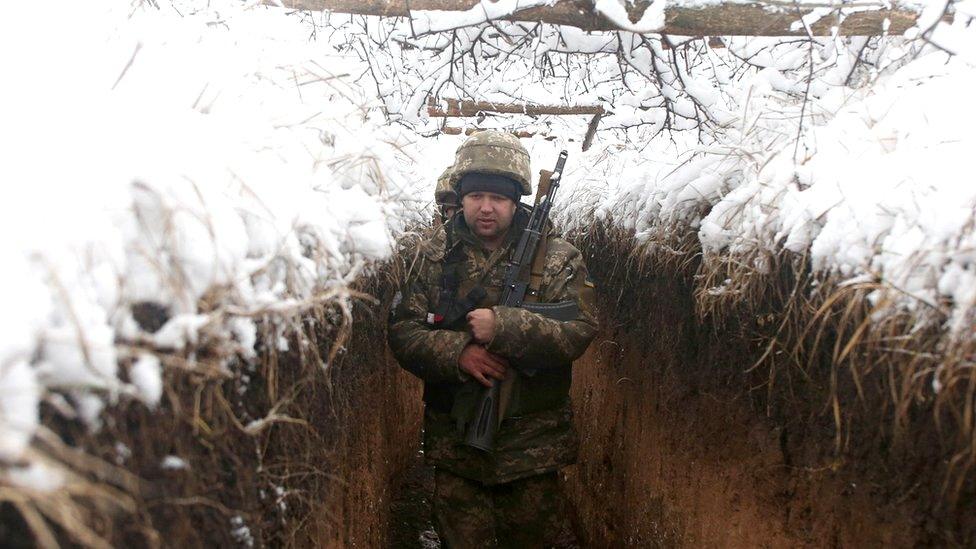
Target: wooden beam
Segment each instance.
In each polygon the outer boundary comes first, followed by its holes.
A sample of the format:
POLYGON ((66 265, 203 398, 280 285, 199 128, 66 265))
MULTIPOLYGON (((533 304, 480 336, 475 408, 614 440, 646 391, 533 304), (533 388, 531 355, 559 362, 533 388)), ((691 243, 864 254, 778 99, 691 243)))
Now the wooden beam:
POLYGON ((606 112, 602 106, 560 106, 552 105, 497 103, 482 101, 461 101, 454 99, 443 99, 443 106, 431 97, 428 101, 428 115, 432 117, 474 117, 484 113, 518 114, 534 116, 549 115, 602 115, 606 112))
MULTIPOLYGON (((443 99, 446 106, 442 107, 434 98, 429 98, 428 103, 428 115, 432 117, 474 117, 488 112, 510 114, 535 115, 588 115, 592 116, 585 135, 582 150, 587 151, 591 145, 600 121, 608 112, 601 106, 562 106, 527 104, 503 104, 487 102, 467 101, 461 101, 454 99, 443 99)), ((440 130, 443 134, 458 135, 462 132, 461 128, 453 127, 445 127, 440 130)), ((517 137, 533 137, 533 132, 514 132, 517 137)), ((479 128, 469 128, 463 131, 465 135, 470 135, 479 128)), ((554 139, 549 136, 545 136, 546 139, 554 139)))
MULTIPOLYGON (((439 130, 441 134, 452 135, 461 135, 461 134, 469 136, 478 131, 482 131, 482 128, 471 127, 465 128, 446 126, 439 130)), ((536 132, 522 131, 513 131, 513 135, 520 138, 530 138, 536 135, 536 132)), ((539 135, 547 140, 554 140, 556 137, 543 134, 539 135)))
POLYGON ((599 113, 594 115, 589 124, 582 144, 582 151, 587 151, 590 147, 597 131, 600 121, 604 115, 604 113, 599 113))
MULTIPOLYGON (((836 8, 837 4, 825 3, 794 2, 787 0, 762 0, 753 2, 731 2, 691 7, 669 4, 665 12, 665 25, 656 33, 685 36, 782 36, 805 35, 806 31, 793 25, 803 16, 818 8, 836 8)), ((393 17, 407 17, 412 12, 437 10, 463 12, 476 7, 482 0, 280 0, 286 8, 393 17)), ((841 35, 879 35, 883 33, 885 21, 889 24, 887 32, 894 35, 901 34, 916 23, 918 12, 893 2, 890 8, 880 0, 844 0, 840 6, 856 10, 846 16, 840 26, 841 35)), ((618 30, 619 27, 595 11, 591 0, 557 0, 550 5, 524 9, 501 19, 512 21, 538 22, 571 26, 590 31, 618 30)), ((812 23, 811 30, 815 35, 828 35, 838 19, 833 12, 812 23)), ((650 4, 649 0, 637 0, 626 8, 631 21, 637 21, 650 4)), ((266 4, 276 5, 278 0, 263 0, 266 4)))

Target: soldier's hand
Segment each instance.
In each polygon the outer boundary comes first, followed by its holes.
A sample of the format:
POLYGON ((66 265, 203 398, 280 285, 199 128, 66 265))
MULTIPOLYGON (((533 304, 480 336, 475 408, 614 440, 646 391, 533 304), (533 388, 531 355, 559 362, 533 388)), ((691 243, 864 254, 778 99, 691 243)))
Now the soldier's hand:
POLYGON ((492 379, 501 380, 505 378, 509 364, 505 358, 488 351, 478 343, 470 343, 462 350, 459 360, 459 366, 461 370, 470 375, 480 383, 488 387, 492 387, 492 379))
POLYGON ((492 341, 495 334, 495 324, 496 320, 494 311, 489 308, 480 308, 469 312, 466 316, 470 333, 476 342, 486 344, 492 341))

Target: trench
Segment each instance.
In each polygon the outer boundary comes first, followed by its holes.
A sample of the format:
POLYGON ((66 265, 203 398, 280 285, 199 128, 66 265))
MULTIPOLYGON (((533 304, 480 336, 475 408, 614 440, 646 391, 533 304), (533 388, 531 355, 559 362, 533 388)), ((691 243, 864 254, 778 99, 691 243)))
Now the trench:
MULTIPOLYGON (((920 433, 907 442, 908 452, 897 453, 885 438, 870 433, 884 418, 863 421, 865 432, 849 438, 861 442, 836 450, 834 425, 824 406, 826 374, 782 384, 776 392, 764 387, 767 373, 749 370, 762 348, 741 336, 740 325, 713 323, 695 316, 691 280, 624 261, 606 262, 607 245, 590 245, 604 255, 587 259, 600 291, 600 333, 575 365, 571 397, 581 442, 579 462, 561 471, 562 488, 571 505, 576 547, 873 547, 968 546, 973 540, 972 500, 957 502, 954 510, 943 503, 930 434, 920 433)), ((387 547, 439 548, 429 517, 432 474, 417 453, 393 480, 387 547)))
MULTIPOLYGON (((765 345, 750 337, 760 323, 754 311, 717 321, 696 312, 694 277, 651 261, 637 261, 627 238, 597 228, 579 244, 598 289, 600 332, 574 367, 571 395, 580 443, 579 461, 561 471, 561 486, 571 508, 572 533, 558 547, 976 547, 976 486, 964 484, 956 501, 948 501, 942 489, 950 457, 932 427, 909 430, 892 443, 882 384, 862 378, 865 395, 858 401, 852 380, 840 377, 835 388, 856 416, 838 449, 834 419, 827 404, 832 364, 813 365, 801 374, 787 365, 755 368, 765 345)), ((133 492, 138 510, 124 521, 99 523, 100 532, 116 546, 382 547, 432 549, 440 546, 429 519, 433 476, 421 455, 422 383, 398 367, 385 344, 387 311, 395 292, 394 274, 382 272, 359 283, 357 289, 377 299, 356 301, 345 337, 338 312, 326 310, 302 323, 308 330, 283 353, 261 347, 262 358, 249 380, 172 376, 169 397, 155 414, 135 404, 120 406, 104 431, 95 438, 67 425, 61 429, 103 460, 116 459, 118 441, 132 450, 125 465, 146 484, 133 492), (255 435, 242 432, 240 421, 264 417, 277 401, 281 412, 300 421, 277 423, 255 435), (160 469, 160 460, 175 453, 193 465, 187 470, 160 469)), ((27 527, 9 505, 0 504, 0 537, 8 547, 32 546, 27 527)))
MULTIPOLYGON (((580 462, 565 469, 561 475, 564 493, 572 505, 576 543, 557 547, 916 547, 921 537, 912 503, 894 506, 870 480, 847 471, 794 466, 786 452, 783 429, 722 383, 692 383, 671 369, 689 365, 679 334, 632 334, 623 326, 602 331, 586 354, 575 364, 572 396, 581 445, 580 462), (662 352, 659 343, 675 344, 675 352, 662 352)), ((440 547, 430 521, 430 500, 433 487, 433 472, 417 454, 395 481, 388 548, 430 549, 440 547)))

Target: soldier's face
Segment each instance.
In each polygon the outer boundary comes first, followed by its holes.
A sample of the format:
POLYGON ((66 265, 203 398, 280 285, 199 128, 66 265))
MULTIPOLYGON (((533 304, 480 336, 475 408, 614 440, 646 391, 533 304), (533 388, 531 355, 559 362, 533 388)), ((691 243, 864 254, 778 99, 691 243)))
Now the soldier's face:
POLYGON ((502 237, 511 225, 516 209, 516 203, 509 198, 492 192, 471 192, 463 196, 461 204, 465 221, 468 227, 480 238, 486 240, 493 240, 502 237))

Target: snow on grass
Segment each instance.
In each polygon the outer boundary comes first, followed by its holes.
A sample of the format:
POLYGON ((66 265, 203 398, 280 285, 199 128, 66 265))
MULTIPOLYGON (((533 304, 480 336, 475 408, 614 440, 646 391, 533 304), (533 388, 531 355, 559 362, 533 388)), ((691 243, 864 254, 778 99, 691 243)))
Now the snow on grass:
POLYGON ((135 386, 140 397, 150 408, 154 408, 159 404, 163 389, 161 370, 161 365, 158 357, 152 354, 145 353, 140 355, 129 371, 129 376, 132 384, 135 386))
POLYGON ((233 538, 242 546, 250 548, 254 546, 254 541, 253 536, 243 517, 239 515, 235 515, 230 521, 231 528, 230 532, 233 538))
MULTIPOLYGON (((344 288, 374 263, 391 255, 395 233, 419 207, 405 200, 416 183, 428 177, 408 134, 386 125, 377 101, 352 81, 362 72, 357 62, 309 38, 310 26, 282 11, 233 2, 135 4, 98 2, 49 5, 59 16, 39 18, 32 5, 5 6, 3 20, 4 50, 31 53, 4 56, 4 78, 11 93, 0 106, 5 157, 0 176, 9 185, 0 206, 1 253, 5 263, 0 328, 0 464, 11 464, 27 458, 42 399, 58 403, 57 410, 97 430, 104 407, 122 398, 139 398, 152 408, 160 403, 165 355, 179 353, 192 361, 197 345, 215 345, 224 351, 223 369, 255 357, 257 319, 291 318, 324 300, 349 300, 344 288), (155 312, 158 327, 138 316, 139 306, 155 312)), ((7 471, 12 482, 51 489, 30 466, 7 471)))
MULTIPOLYGON (((402 58, 369 54, 366 36, 309 40, 313 27, 283 10, 230 1, 135 4, 101 1, 46 5, 57 17, 40 17, 28 2, 4 7, 0 19, 7 98, 0 105, 4 156, 0 176, 9 186, 0 207, 5 283, 0 285, 0 465, 11 482, 51 491, 61 477, 25 464, 43 400, 64 415, 98 429, 103 408, 123 397, 159 405, 165 357, 209 343, 244 361, 254 357, 257 318, 291 318, 324 300, 346 300, 345 287, 375 262, 387 258, 404 223, 430 202, 429 188, 462 137, 443 138, 424 144, 383 117, 382 105, 409 121, 421 111, 424 93, 444 80, 416 50, 402 58), (366 91, 354 81, 371 70, 382 78, 366 91), (155 310, 157 327, 137 313, 155 310)), ((509 100, 514 90, 541 103, 570 94, 575 104, 602 104, 604 91, 618 99, 603 126, 646 125, 653 134, 663 127, 659 95, 670 96, 676 112, 695 113, 695 104, 707 106, 723 129, 700 144, 696 135, 673 134, 671 139, 640 140, 640 128, 582 154, 576 140, 561 199, 563 222, 585 229, 591 212, 612 218, 648 243, 664 246, 673 231, 695 230, 706 254, 758 257, 785 249, 811 254, 816 270, 852 280, 867 278, 883 283, 872 299, 896 310, 919 312, 920 322, 940 322, 955 337, 971 337, 976 291, 975 186, 967 183, 968 151, 975 150, 971 32, 962 21, 975 4, 956 2, 957 24, 937 26, 929 39, 958 56, 932 53, 895 71, 907 52, 892 42, 871 73, 875 84, 855 90, 842 85, 853 74, 856 44, 818 47, 818 61, 827 67, 810 86, 813 102, 804 109, 787 95, 807 92, 792 75, 808 56, 804 47, 768 47, 772 39, 729 39, 727 49, 757 66, 744 73, 712 66, 709 77, 640 57, 664 52, 641 50, 626 62, 686 80, 680 93, 665 83, 657 96, 635 79, 637 95, 618 95, 631 76, 594 70, 602 85, 589 91, 521 82, 518 74, 472 80, 472 90, 489 99, 509 100)), ((636 39, 624 32, 615 41, 567 28, 539 38, 538 51, 590 50, 607 54, 596 62, 616 68, 615 52, 636 39)), ((541 136, 528 142, 536 168, 548 168, 570 133, 546 142, 541 133, 559 134, 560 125, 547 119, 536 127, 541 136)), ((569 83, 594 69, 584 58, 566 64, 569 83)), ((468 22, 438 14, 428 14, 429 30, 468 22)), ((937 3, 928 3, 926 21, 939 19, 937 3)), ((431 35, 423 43, 432 50, 443 37, 431 35)), ((279 333, 274 345, 285 349, 288 341, 279 333)), ((528 76, 535 67, 529 58, 522 67, 528 76)), ((384 29, 363 24, 364 34, 384 29)))
MULTIPOLYGON (((947 346, 972 342, 976 323, 976 185, 972 185, 971 151, 976 150, 976 115, 970 91, 976 83, 976 69, 966 56, 951 56, 933 49, 906 64, 903 48, 895 46, 879 59, 879 67, 891 62, 893 70, 881 72, 860 88, 816 83, 822 86, 807 104, 786 98, 764 70, 722 90, 737 98, 740 110, 736 122, 701 145, 696 135, 654 140, 638 152, 632 149, 591 151, 567 177, 568 185, 577 179, 571 208, 561 216, 568 223, 584 230, 588 212, 611 219, 652 247, 663 248, 690 229, 696 233, 706 258, 748 258, 752 270, 766 272, 769 257, 784 250, 810 255, 815 272, 840 280, 877 283, 869 297, 877 320, 908 312, 920 327, 935 325, 942 329, 947 346)), ((956 31, 956 44, 974 37, 974 31, 956 31)))
POLYGON ((169 455, 164 457, 160 464, 160 468, 167 470, 184 470, 190 468, 186 461, 179 457, 173 455, 169 455))
POLYGON ((58 466, 41 461, 33 461, 25 465, 17 465, 6 468, 4 472, 4 477, 11 485, 42 494, 54 492, 60 488, 66 480, 65 472, 58 466))

